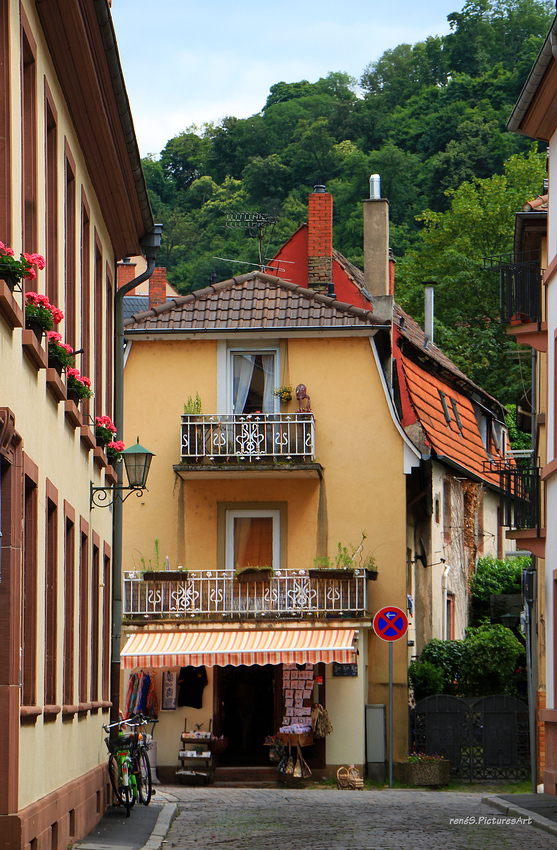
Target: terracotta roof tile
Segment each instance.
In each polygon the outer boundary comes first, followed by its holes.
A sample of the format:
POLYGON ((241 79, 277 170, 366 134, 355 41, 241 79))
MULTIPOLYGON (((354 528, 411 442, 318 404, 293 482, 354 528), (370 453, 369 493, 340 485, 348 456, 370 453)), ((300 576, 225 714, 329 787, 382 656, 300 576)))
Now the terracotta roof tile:
MULTIPOLYGON (((424 369, 411 359, 402 356, 402 366, 407 388, 414 411, 424 430, 428 442, 438 457, 447 459, 493 485, 499 486, 499 474, 486 471, 485 465, 489 458, 482 440, 472 402, 468 397, 433 373, 424 369), (451 422, 448 422, 445 416, 440 394, 444 392, 451 422), (455 402, 462 428, 460 429, 456 420, 451 399, 455 402)), ((500 455, 495 453, 497 459, 500 455)))
POLYGON ((237 277, 176 298, 157 308, 137 314, 125 322, 126 332, 167 330, 225 330, 265 328, 367 327, 387 324, 371 312, 334 299, 266 274, 256 272, 237 277))

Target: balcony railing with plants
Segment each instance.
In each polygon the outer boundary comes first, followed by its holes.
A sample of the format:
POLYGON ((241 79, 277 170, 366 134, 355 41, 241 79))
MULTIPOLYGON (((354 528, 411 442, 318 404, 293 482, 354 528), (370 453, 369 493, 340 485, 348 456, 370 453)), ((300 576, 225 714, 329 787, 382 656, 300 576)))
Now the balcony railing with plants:
POLYGON ((505 323, 534 322, 540 322, 542 317, 541 310, 541 259, 540 250, 535 251, 519 252, 484 259, 484 269, 499 272, 500 284, 501 321, 505 323))
POLYGON ((361 568, 347 571, 345 576, 332 576, 324 570, 311 570, 281 569, 259 578, 256 573, 246 582, 229 570, 200 570, 184 572, 182 576, 173 571, 166 580, 163 571, 158 573, 124 572, 124 618, 159 619, 194 618, 212 619, 226 616, 233 618, 272 618, 281 617, 302 618, 361 617, 367 613, 367 578, 374 578, 376 574, 361 568))
POLYGON ((242 414, 218 415, 183 414, 181 428, 181 459, 183 463, 199 462, 205 459, 222 462, 270 460, 307 460, 313 458, 315 442, 313 413, 242 414))

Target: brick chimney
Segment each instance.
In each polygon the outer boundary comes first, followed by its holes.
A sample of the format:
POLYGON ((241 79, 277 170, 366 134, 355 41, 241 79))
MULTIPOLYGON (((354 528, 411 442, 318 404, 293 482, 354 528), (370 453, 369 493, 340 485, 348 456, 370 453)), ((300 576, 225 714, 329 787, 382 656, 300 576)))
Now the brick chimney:
MULTIPOLYGON (((118 289, 135 278, 136 276, 136 264, 131 262, 127 257, 122 262, 117 265, 117 285, 118 289)), ((134 288, 128 294, 132 295, 136 293, 134 288)))
POLYGON ((332 221, 333 199, 331 194, 326 192, 325 186, 317 185, 314 189, 314 193, 309 196, 308 223, 308 288, 327 294, 332 288, 332 221))
POLYGON ((166 268, 162 267, 156 267, 149 281, 149 307, 150 309, 166 302, 166 288, 167 284, 166 275, 166 268))

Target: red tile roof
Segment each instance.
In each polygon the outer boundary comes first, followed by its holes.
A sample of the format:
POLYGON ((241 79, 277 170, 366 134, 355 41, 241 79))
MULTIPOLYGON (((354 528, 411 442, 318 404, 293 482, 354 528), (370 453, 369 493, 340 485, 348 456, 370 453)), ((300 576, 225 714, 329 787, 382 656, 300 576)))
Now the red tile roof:
POLYGON ((171 299, 153 309, 134 315, 124 323, 126 332, 172 330, 181 331, 217 331, 266 329, 358 328, 389 325, 369 311, 260 272, 254 272, 215 284, 187 295, 171 299))
MULTIPOLYGON (((499 482, 499 474, 487 471, 486 466, 489 458, 482 440, 472 402, 468 397, 430 371, 426 371, 423 367, 409 358, 402 355, 401 360, 403 380, 411 404, 414 418, 403 403, 403 427, 418 420, 423 428, 426 444, 429 444, 438 458, 447 460, 472 473, 479 478, 497 486, 499 482), (440 392, 445 394, 450 420, 445 418, 440 392), (451 400, 455 402, 462 430, 458 426, 451 400)), ((494 460, 501 459, 500 453, 494 452, 494 460)), ((399 382, 401 377, 399 369, 399 382)))

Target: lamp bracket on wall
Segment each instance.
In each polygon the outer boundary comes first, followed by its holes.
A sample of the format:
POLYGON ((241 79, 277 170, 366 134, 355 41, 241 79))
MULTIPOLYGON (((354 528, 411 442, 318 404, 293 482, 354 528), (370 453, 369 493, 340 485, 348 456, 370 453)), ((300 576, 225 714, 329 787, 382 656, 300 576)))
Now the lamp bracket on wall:
POLYGON ((111 507, 118 498, 123 503, 132 493, 136 493, 138 497, 141 497, 147 488, 141 488, 136 486, 132 487, 120 485, 108 486, 104 487, 100 486, 94 486, 91 482, 90 495, 90 508, 99 507, 111 507), (125 496, 122 495, 123 491, 128 491, 125 496))

